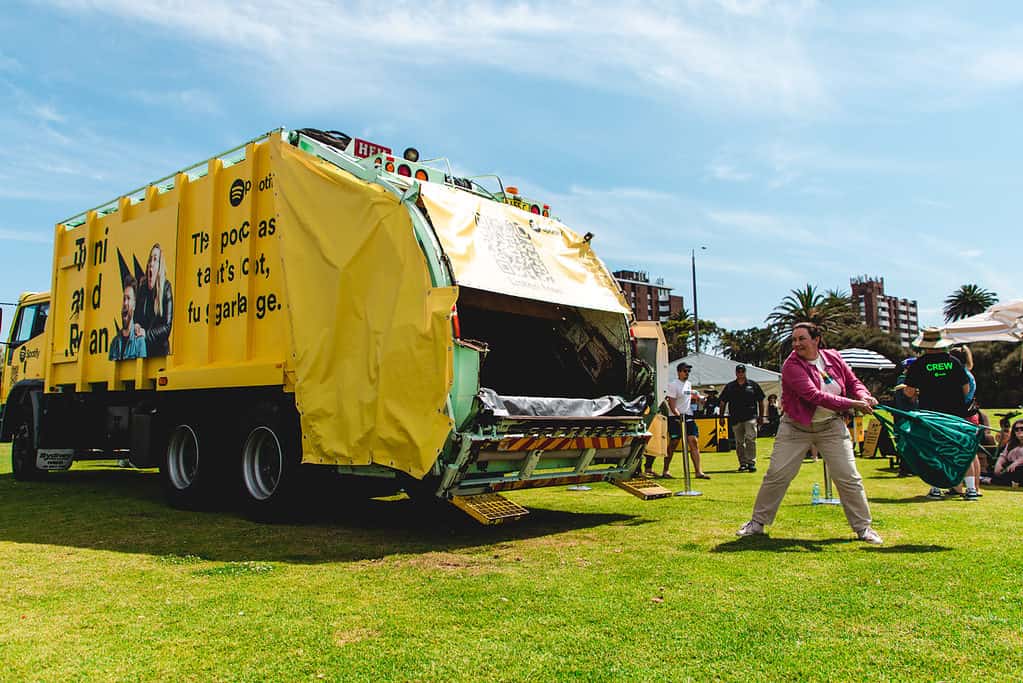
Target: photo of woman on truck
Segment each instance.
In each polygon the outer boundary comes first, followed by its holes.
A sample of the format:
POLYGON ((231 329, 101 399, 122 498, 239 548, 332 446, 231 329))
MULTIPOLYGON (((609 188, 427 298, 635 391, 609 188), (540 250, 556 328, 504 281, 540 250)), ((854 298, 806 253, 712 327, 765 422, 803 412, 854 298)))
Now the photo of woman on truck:
POLYGON ((172 288, 166 277, 166 264, 160 244, 156 242, 151 249, 144 279, 140 282, 134 320, 136 324, 136 334, 145 337, 147 357, 157 357, 169 355, 169 339, 172 322, 173 301, 172 288))

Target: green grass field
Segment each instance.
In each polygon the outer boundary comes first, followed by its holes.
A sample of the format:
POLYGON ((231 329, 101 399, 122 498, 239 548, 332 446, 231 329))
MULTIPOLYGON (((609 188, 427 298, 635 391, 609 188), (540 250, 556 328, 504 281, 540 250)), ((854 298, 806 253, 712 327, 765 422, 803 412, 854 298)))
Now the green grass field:
POLYGON ((10 475, 9 444, 0 447, 0 680, 91 680, 661 680, 1019 680, 1023 633, 1023 489, 988 489, 980 502, 925 500, 927 485, 889 472, 886 459, 859 460, 883 547, 856 542, 839 507, 809 505, 811 485, 821 479, 820 465, 804 464, 768 538, 736 540, 734 530, 746 520, 766 465, 771 440, 760 439, 760 472, 737 475, 734 453, 705 455, 712 481, 698 481, 703 497, 641 501, 607 484, 581 494, 558 488, 513 495, 533 513, 515 524, 485 528, 458 516, 426 516, 406 499, 330 502, 299 524, 272 526, 249 523, 233 512, 188 513, 164 507, 157 474, 92 463, 39 483, 16 483, 10 475))

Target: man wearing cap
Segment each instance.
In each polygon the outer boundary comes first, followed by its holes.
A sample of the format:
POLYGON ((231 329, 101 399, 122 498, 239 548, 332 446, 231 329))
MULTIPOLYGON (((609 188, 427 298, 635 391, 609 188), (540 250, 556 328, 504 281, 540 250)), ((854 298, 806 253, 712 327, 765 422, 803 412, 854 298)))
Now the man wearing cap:
POLYGON ((735 367, 736 380, 728 383, 719 395, 722 414, 727 410, 735 439, 736 451, 739 463, 738 472, 756 472, 756 443, 758 423, 763 422, 766 413, 764 405, 765 395, 759 384, 746 378, 746 365, 740 364, 735 367))
MULTIPOLYGON (((694 468, 696 478, 707 479, 711 478, 702 471, 698 440, 699 432, 691 410, 693 399, 699 402, 704 399, 700 394, 692 389, 689 377, 692 366, 682 361, 677 367, 677 378, 669 382, 667 389, 668 422, 670 439, 664 461, 662 477, 671 478, 669 467, 672 457, 682 438, 684 423, 687 445, 694 468)), ((653 457, 647 455, 646 464, 646 474, 652 474, 653 457)))
MULTIPOLYGON (((942 338, 940 329, 928 326, 912 344, 922 354, 906 369, 903 392, 908 399, 916 399, 920 409, 934 411, 966 418, 967 406, 965 399, 970 389, 969 379, 961 363, 944 350, 954 343, 942 338)), ((967 501, 979 498, 974 477, 970 476, 966 478, 966 492, 962 495, 967 501)), ((927 497, 942 498, 941 489, 933 486, 927 497)))

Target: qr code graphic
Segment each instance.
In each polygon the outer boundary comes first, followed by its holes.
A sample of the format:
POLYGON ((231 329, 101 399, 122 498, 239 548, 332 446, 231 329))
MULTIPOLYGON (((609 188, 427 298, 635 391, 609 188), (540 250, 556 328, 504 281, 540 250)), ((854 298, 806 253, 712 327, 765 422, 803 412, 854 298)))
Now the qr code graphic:
POLYGON ((477 214, 476 219, 482 240, 493 257, 499 269, 508 276, 527 280, 535 285, 548 288, 554 285, 555 281, 526 231, 519 225, 502 217, 495 217, 477 214))

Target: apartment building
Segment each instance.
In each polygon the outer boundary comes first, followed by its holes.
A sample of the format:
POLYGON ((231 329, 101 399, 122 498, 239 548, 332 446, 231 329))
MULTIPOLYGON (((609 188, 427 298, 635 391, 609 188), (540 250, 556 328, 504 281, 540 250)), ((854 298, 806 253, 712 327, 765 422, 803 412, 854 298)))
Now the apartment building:
POLYGON ((899 339, 903 346, 908 347, 919 332, 917 301, 888 295, 884 292, 884 278, 864 275, 850 279, 853 303, 857 307, 862 324, 893 334, 899 339))
POLYGON ((667 321, 670 317, 682 311, 683 307, 683 297, 670 294, 672 288, 664 285, 663 277, 651 282, 647 273, 642 271, 619 270, 612 273, 621 287, 632 309, 637 320, 643 321, 652 320, 663 322, 667 321))

